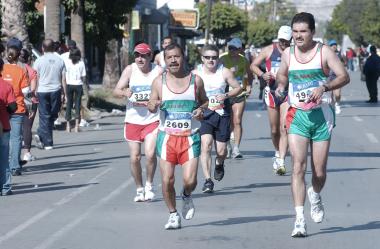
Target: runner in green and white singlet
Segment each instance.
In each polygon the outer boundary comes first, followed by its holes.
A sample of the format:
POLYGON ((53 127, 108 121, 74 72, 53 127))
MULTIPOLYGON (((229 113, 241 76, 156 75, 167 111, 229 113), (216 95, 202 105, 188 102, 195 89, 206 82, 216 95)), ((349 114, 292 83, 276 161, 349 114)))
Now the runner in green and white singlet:
POLYGON ((176 208, 176 197, 174 185, 174 180, 175 166, 178 164, 182 165, 183 171, 183 189, 181 193, 183 202, 182 211, 182 217, 185 219, 191 219, 194 215, 195 210, 191 195, 197 184, 197 177, 198 159, 200 152, 200 137, 199 133, 200 121, 203 116, 203 110, 207 109, 208 101, 204 88, 202 79, 198 76, 186 71, 184 65, 184 54, 182 48, 176 44, 170 44, 164 51, 167 72, 154 80, 148 107, 151 112, 157 112, 160 108, 160 122, 158 138, 156 145, 157 153, 160 158, 160 164, 162 179, 162 190, 163 196, 170 213, 165 229, 177 229, 181 227, 181 220, 176 208))
POLYGON ((326 180, 326 167, 332 129, 334 125, 334 113, 331 104, 331 90, 339 88, 349 83, 349 77, 341 62, 334 52, 328 47, 312 40, 315 32, 315 23, 313 14, 303 12, 295 15, 292 21, 292 32, 295 45, 285 50, 282 55, 280 68, 277 74, 278 87, 276 91, 276 96, 281 97, 289 83, 288 99, 290 106, 286 119, 286 127, 288 131, 288 141, 293 163, 292 178, 291 183, 296 216, 292 237, 303 237, 307 236, 305 219, 303 211, 306 194, 305 175, 307 164, 308 147, 311 146, 312 186, 309 187, 307 192, 311 206, 311 218, 317 223, 322 222, 324 215, 324 208, 320 194, 326 180), (331 69, 338 76, 328 83, 326 79, 331 69))

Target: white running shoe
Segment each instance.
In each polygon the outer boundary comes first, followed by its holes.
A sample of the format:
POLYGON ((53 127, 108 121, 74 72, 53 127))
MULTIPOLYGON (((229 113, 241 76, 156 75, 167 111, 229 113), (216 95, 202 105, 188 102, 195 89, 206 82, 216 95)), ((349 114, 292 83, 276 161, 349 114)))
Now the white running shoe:
POLYGON ((134 198, 134 202, 143 202, 145 201, 144 192, 144 188, 138 188, 136 191, 136 196, 134 198))
POLYGON ((273 160, 273 164, 274 172, 278 175, 284 175, 286 174, 286 170, 285 166, 284 161, 277 157, 273 157, 272 160, 273 160))
POLYGON ((292 232, 291 236, 295 238, 300 237, 306 237, 307 235, 306 228, 306 224, 304 218, 296 218, 295 225, 294 223, 294 228, 292 232))
POLYGON ((182 210, 182 217, 187 220, 192 219, 194 215, 195 211, 195 209, 191 195, 189 196, 185 196, 182 190, 182 197, 183 203, 182 210))
POLYGON ((341 106, 337 103, 335 103, 335 112, 336 114, 340 114, 341 112, 341 106))
POLYGON ((320 223, 323 221, 324 215, 324 208, 321 197, 319 194, 314 194, 313 187, 309 187, 308 191, 308 195, 311 207, 311 217, 315 223, 320 223))
POLYGON ((146 185, 145 188, 145 201, 152 201, 155 197, 155 195, 154 190, 152 185, 146 185))
POLYGON ((81 119, 79 126, 82 127, 88 127, 89 125, 89 124, 85 119, 81 119))
POLYGON ((61 125, 62 123, 59 119, 58 117, 54 122, 54 125, 61 125))
POLYGON ((173 229, 177 229, 181 228, 181 219, 180 215, 177 212, 169 214, 169 218, 167 224, 165 224, 165 229, 168 230, 173 229))
POLYGON ((232 154, 232 158, 235 159, 243 159, 243 156, 240 151, 238 147, 234 147, 232 154))
POLYGON ((53 148, 53 146, 45 146, 44 149, 47 150, 52 150, 53 148))
POLYGON ((24 154, 23 159, 24 161, 28 161, 28 162, 36 160, 36 157, 34 156, 29 152, 28 152, 24 154))

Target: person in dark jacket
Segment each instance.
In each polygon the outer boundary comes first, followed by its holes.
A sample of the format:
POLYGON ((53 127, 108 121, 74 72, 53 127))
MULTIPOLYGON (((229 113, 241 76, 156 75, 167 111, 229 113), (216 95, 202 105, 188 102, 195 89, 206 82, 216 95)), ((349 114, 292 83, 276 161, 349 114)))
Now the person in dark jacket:
POLYGON ((378 101, 378 93, 377 82, 379 78, 380 74, 380 55, 379 57, 376 53, 377 49, 373 44, 370 48, 370 54, 371 54, 366 61, 365 66, 364 64, 363 72, 366 77, 366 83, 369 94, 370 99, 365 102, 370 103, 377 103, 378 101))

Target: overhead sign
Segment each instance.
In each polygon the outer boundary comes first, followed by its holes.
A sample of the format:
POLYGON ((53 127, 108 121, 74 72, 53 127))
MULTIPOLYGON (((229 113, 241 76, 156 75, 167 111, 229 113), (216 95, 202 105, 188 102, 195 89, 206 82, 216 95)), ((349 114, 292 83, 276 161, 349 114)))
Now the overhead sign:
POLYGON ((176 10, 178 9, 174 10, 170 10, 170 17, 169 28, 174 29, 198 29, 199 23, 199 11, 200 10, 196 9, 176 10))

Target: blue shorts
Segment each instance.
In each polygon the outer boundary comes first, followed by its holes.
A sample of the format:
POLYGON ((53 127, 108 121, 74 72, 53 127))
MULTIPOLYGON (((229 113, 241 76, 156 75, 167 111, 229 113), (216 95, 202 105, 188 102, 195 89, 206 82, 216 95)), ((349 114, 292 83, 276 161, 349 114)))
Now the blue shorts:
POLYGON ((199 130, 201 135, 208 134, 212 135, 215 140, 219 142, 225 142, 229 141, 230 137, 230 116, 221 116, 217 113, 209 110, 207 110, 208 114, 206 116, 201 122, 201 126, 199 130))

